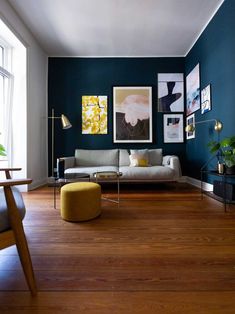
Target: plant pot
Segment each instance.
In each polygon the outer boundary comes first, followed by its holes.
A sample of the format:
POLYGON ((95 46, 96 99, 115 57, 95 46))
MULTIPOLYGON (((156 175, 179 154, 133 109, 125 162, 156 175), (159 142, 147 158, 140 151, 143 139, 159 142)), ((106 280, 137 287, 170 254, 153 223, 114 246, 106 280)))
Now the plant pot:
POLYGON ((234 175, 235 173, 235 164, 234 166, 228 167, 226 165, 226 174, 230 175, 234 175))

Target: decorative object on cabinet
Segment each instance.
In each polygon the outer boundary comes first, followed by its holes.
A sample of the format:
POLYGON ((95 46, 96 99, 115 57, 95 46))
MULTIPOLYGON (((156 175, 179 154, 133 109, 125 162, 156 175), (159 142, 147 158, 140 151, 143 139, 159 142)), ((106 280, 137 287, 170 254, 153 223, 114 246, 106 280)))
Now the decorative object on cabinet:
POLYGON ((223 162, 225 165, 225 173, 231 175, 235 174, 235 136, 230 136, 232 137, 227 137, 223 139, 220 141, 212 141, 208 143, 208 146, 210 150, 210 153, 215 154, 220 157, 220 162, 223 162))

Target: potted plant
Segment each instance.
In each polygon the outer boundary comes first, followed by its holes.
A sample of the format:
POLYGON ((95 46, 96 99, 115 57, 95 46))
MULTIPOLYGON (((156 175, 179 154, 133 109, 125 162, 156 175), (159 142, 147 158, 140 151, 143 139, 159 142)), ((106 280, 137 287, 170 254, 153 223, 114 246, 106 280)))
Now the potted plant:
POLYGON ((225 165, 225 170, 227 174, 235 174, 235 136, 230 136, 232 137, 227 137, 218 142, 214 141, 209 142, 208 146, 212 154, 216 154, 219 162, 223 162, 225 165))

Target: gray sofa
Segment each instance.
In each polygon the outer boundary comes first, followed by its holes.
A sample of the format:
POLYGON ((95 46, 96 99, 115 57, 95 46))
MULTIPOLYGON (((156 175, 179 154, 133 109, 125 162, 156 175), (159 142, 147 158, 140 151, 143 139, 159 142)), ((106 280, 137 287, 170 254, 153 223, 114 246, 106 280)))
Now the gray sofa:
POLYGON ((63 170, 64 174, 85 173, 90 174, 91 180, 94 180, 94 173, 104 171, 118 171, 122 173, 120 180, 122 182, 148 182, 177 181, 181 176, 181 170, 179 158, 173 155, 162 156, 162 149, 150 149, 147 151, 149 160, 149 167, 130 167, 129 150, 125 149, 113 149, 97 150, 75 149, 75 155, 71 157, 65 157, 59 158, 59 162, 63 162, 63 170))

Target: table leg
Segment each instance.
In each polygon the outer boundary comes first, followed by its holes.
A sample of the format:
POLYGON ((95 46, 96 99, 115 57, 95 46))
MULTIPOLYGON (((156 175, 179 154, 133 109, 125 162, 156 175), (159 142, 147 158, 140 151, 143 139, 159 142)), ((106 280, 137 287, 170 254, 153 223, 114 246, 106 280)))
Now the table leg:
POLYGON ((55 178, 54 187, 54 209, 56 209, 56 180, 55 178))

